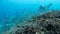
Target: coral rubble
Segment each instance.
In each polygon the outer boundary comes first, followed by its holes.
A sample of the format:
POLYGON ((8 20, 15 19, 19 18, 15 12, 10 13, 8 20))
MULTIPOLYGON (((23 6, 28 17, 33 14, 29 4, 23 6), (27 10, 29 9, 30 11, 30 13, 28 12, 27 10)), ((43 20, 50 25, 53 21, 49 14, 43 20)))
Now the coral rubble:
POLYGON ((9 29, 9 34, 60 34, 60 11, 54 10, 53 11, 46 13, 43 14, 39 16, 37 16, 32 19, 28 21, 24 21, 24 22, 17 25, 16 27, 12 28, 11 32, 9 29))

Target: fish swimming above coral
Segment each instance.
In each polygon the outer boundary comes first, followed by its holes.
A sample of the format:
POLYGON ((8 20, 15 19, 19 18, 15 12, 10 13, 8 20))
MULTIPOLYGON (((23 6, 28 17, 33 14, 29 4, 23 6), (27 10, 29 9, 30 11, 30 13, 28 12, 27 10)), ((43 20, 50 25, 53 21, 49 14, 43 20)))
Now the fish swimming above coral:
POLYGON ((41 15, 35 17, 30 20, 26 21, 23 22, 14 27, 7 31, 10 32, 7 34, 60 34, 60 11, 56 10, 52 10, 51 12, 48 12, 41 15))

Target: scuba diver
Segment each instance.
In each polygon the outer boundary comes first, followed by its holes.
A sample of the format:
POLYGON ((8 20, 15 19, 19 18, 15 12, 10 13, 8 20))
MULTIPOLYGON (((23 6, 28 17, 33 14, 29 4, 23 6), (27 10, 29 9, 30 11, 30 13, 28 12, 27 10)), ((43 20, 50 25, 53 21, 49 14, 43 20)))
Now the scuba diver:
POLYGON ((49 10, 49 8, 52 4, 52 3, 47 6, 43 5, 42 5, 38 8, 41 10, 49 10))

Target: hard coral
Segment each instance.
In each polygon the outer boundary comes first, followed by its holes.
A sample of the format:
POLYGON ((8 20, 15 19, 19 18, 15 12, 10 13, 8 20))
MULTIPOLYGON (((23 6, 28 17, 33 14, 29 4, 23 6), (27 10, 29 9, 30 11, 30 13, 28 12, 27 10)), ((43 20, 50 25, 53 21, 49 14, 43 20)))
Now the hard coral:
POLYGON ((14 27, 13 30, 9 33, 14 34, 60 34, 60 11, 53 11, 51 12, 45 13, 39 16, 34 17, 30 22, 28 21, 25 22, 24 20, 24 23, 20 24, 17 28, 16 26, 14 30, 14 27), (16 30, 15 31, 15 29, 16 29, 16 30))

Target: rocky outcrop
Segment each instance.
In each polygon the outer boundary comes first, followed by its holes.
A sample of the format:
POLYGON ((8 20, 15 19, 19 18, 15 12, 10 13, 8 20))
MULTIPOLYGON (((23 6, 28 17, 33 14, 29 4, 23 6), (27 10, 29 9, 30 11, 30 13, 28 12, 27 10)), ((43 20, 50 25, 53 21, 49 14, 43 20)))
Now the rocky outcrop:
POLYGON ((37 16, 32 19, 28 21, 24 21, 23 23, 16 26, 16 28, 15 26, 11 32, 8 33, 11 34, 60 34, 60 11, 53 10, 55 11, 48 12, 41 15, 37 16))

